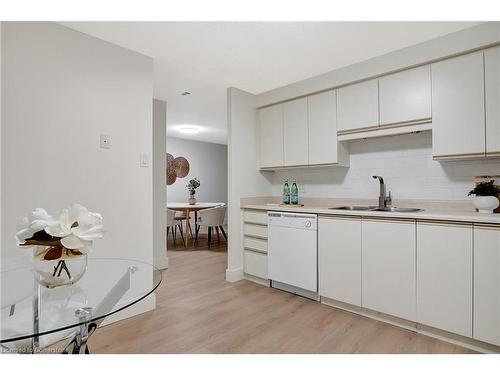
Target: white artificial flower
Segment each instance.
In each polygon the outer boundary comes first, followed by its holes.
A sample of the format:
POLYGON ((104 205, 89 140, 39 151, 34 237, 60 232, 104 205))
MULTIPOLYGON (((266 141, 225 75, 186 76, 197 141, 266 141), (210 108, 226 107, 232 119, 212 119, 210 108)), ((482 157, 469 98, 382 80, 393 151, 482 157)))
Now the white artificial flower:
POLYGON ((94 239, 102 238, 104 233, 102 222, 102 217, 100 214, 89 212, 87 208, 77 204, 68 209, 64 209, 56 216, 57 224, 46 227, 45 230, 50 236, 61 238, 61 243, 66 249, 81 250, 86 250, 90 248, 94 239))
POLYGON ((24 244, 26 239, 31 238, 35 233, 45 229, 48 226, 56 224, 56 220, 51 216, 42 208, 37 208, 27 217, 23 218, 21 222, 17 225, 16 232, 16 241, 18 245, 24 244))

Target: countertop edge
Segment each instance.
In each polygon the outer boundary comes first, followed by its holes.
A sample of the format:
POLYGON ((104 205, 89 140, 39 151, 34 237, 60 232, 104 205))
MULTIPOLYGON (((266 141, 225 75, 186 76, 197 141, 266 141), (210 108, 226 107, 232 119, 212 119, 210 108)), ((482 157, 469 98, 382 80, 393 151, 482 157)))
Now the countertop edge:
POLYGON ((372 217, 388 219, 407 219, 441 221, 480 224, 498 225, 500 228, 500 214, 483 214, 471 212, 451 211, 447 212, 441 211, 426 210, 412 213, 402 213, 392 212, 388 214, 387 212, 367 211, 348 211, 329 209, 326 207, 288 207, 268 205, 242 205, 241 209, 268 211, 273 211, 292 212, 316 214, 326 216, 347 216, 372 217))

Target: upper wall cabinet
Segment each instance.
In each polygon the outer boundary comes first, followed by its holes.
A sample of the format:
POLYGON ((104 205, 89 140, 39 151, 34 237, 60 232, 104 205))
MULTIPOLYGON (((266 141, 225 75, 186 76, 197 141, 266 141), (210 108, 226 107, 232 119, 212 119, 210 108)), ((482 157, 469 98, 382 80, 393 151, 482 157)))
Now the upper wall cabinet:
POLYGON ((328 165, 349 166, 349 156, 345 145, 339 144, 337 137, 335 90, 322 93, 290 101, 258 110, 258 114, 260 130, 260 168, 270 170, 289 167, 295 167, 328 165))
POLYGON ((374 79, 344 87, 337 90, 337 125, 339 133, 368 128, 378 127, 379 123, 378 104, 378 80, 374 79))
POLYGON ((438 62, 432 65, 432 133, 433 153, 434 159, 459 159, 469 157, 483 157, 485 153, 485 136, 484 87, 483 53, 482 51, 438 62))
POLYGON ((500 47, 489 49, 484 52, 485 78, 485 90, 486 128, 486 156, 500 156, 500 47))
POLYGON ((308 147, 308 107, 307 98, 303 98, 291 101, 290 101, 283 104, 284 143, 284 166, 301 166, 308 165, 308 156, 309 152, 308 147))
POLYGON ((432 116, 431 111, 431 82, 430 65, 407 70, 398 73, 385 76, 379 79, 379 92, 380 126, 386 125, 404 123, 415 123, 430 122, 432 116))
POLYGON ((309 165, 331 164, 348 165, 348 155, 344 145, 338 143, 337 139, 336 100, 336 91, 329 91, 314 95, 308 97, 308 114, 309 136, 309 165))
POLYGON ((284 165, 283 150, 284 145, 283 140, 283 105, 276 105, 260 109, 258 112, 260 139, 260 168, 279 167, 284 165))

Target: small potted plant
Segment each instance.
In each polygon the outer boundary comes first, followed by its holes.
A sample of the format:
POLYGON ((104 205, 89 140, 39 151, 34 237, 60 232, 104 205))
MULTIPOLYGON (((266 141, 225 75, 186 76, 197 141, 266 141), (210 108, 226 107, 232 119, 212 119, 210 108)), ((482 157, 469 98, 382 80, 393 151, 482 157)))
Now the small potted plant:
POLYGON ((200 181, 198 178, 194 178, 190 180, 187 186, 186 186, 189 192, 190 196, 189 200, 188 198, 188 202, 191 206, 192 205, 196 204, 197 201, 195 197, 196 190, 200 185, 200 181))
POLYGON ((474 206, 478 209, 479 213, 492 213, 499 205, 499 201, 497 197, 500 193, 500 186, 494 184, 494 180, 489 181, 481 182, 472 190, 467 195, 475 195, 473 202, 474 206))
POLYGON ((35 262, 35 273, 37 282, 46 287, 51 288, 75 284, 84 274, 87 267, 87 254, 93 244, 93 240, 102 238, 104 233, 102 216, 97 213, 90 212, 83 206, 76 204, 53 215, 48 214, 43 208, 37 208, 20 222, 17 227, 16 239, 18 246, 33 248, 33 254, 35 262))

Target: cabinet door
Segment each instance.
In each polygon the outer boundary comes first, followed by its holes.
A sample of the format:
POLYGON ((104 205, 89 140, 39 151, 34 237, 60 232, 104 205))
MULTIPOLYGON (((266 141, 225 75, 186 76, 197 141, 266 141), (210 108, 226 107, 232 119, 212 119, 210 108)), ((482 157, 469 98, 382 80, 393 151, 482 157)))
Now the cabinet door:
POLYGON ((474 314, 473 337, 478 340, 484 341, 496 345, 500 345, 500 228, 475 227, 474 232, 474 314))
POLYGON ((337 163, 338 161, 336 110, 336 91, 329 91, 314 95, 308 97, 309 151, 309 165, 322 164, 337 163))
POLYGON ((472 225, 424 223, 418 222, 417 227, 417 322, 472 338, 472 225))
POLYGON ((244 253, 244 273, 264 279, 268 279, 267 260, 267 255, 261 253, 245 250, 244 253))
POLYGON ((485 128, 483 52, 477 52, 436 63, 432 65, 432 130, 433 156, 437 158, 442 157, 477 157, 485 154, 485 128))
POLYGON ((259 110, 260 140, 260 163, 261 167, 272 167, 283 166, 283 105, 276 105, 265 108, 259 110))
POLYGON ((378 118, 378 80, 370 80, 364 82, 344 87, 337 90, 337 121, 338 131, 347 132, 363 128, 378 127, 379 123, 378 118))
POLYGON ((308 165, 308 128, 307 105, 307 98, 303 98, 287 102, 283 104, 284 134, 284 162, 285 166, 308 165))
POLYGON ((415 263, 415 257, 415 221, 392 221, 363 219, 362 226, 362 306, 371 309, 398 317, 414 321, 416 316, 415 263))
POLYGON ((380 125, 419 121, 426 120, 430 121, 431 116, 431 88, 430 65, 420 67, 385 76, 379 79, 380 120, 380 125))
POLYGON ((485 85, 486 129, 486 151, 487 155, 498 156, 500 155, 500 47, 489 49, 484 52, 485 64, 485 85))
POLYGON ((333 299, 354 305, 361 306, 361 218, 326 218, 320 217, 318 221, 319 283, 319 292, 321 296, 333 299))

